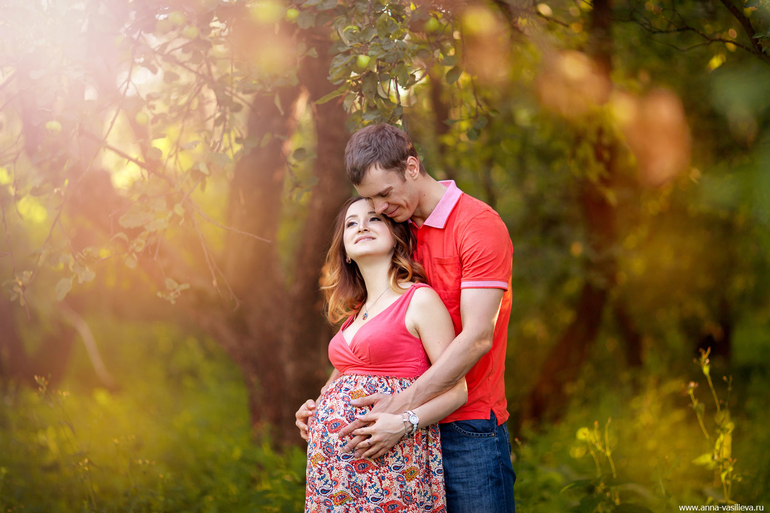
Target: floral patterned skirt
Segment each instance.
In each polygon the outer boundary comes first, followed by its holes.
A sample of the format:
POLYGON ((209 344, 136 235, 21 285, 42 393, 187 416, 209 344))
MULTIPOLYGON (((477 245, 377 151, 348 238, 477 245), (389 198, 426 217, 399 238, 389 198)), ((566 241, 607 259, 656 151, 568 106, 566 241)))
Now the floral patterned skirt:
POLYGON ((375 393, 394 394, 406 389, 415 379, 360 375, 342 375, 327 390, 321 398, 315 415, 309 426, 310 438, 308 443, 306 476, 307 480, 305 508, 306 513, 329 512, 339 513, 446 512, 445 493, 439 431, 437 424, 418 430, 415 435, 405 437, 385 455, 375 459, 356 459, 353 453, 343 453, 342 448, 350 438, 339 438, 338 431, 372 408, 357 408, 350 405, 350 400, 375 393))

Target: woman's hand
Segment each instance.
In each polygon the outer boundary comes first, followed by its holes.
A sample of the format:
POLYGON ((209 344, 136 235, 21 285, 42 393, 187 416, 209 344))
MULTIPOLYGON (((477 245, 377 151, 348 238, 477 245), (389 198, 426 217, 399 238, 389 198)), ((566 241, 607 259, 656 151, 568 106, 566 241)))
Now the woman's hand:
POLYGON ((301 406, 295 414, 296 421, 295 424, 300 430, 300 435, 305 441, 309 441, 309 418, 315 414, 316 404, 312 399, 309 399, 301 406))
POLYGON ((355 454, 356 458, 377 458, 383 455, 400 441, 407 430, 401 415, 385 413, 368 413, 358 419, 369 424, 367 426, 357 429, 351 433, 355 436, 363 436, 370 435, 370 437, 357 445, 355 454))

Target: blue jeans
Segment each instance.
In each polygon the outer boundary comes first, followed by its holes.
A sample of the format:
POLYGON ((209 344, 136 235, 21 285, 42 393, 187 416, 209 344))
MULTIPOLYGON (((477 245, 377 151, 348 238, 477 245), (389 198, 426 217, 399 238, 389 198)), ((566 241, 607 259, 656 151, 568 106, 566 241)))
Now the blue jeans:
POLYGON ((511 462, 511 447, 506 423, 498 426, 496 416, 492 412, 490 419, 456 421, 440 425, 444 475, 446 485, 447 513, 514 513, 515 509, 513 486, 516 478, 511 462))

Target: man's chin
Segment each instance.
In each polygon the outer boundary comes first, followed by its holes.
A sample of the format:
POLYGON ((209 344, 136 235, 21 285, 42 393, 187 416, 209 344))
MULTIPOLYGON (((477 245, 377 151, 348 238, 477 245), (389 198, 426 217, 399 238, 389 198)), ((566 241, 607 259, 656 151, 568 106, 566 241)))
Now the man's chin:
POLYGON ((403 213, 402 209, 398 209, 392 216, 388 216, 391 220, 397 223, 401 223, 406 221, 412 216, 408 216, 403 213))

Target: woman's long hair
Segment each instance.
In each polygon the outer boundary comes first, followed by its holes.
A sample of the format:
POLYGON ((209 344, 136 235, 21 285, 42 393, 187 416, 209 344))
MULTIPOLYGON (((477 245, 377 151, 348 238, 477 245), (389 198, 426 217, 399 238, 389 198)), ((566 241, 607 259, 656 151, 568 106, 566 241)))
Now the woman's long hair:
MULTIPOLYGON (((365 201, 364 197, 355 197, 346 201, 335 220, 333 237, 322 272, 320 284, 325 294, 327 310, 327 317, 332 324, 336 324, 359 310, 367 299, 365 283, 357 264, 353 261, 347 263, 343 237, 346 214, 350 205, 358 201, 365 201)), ((397 223, 383 215, 384 220, 396 242, 394 252, 389 270, 389 283, 391 288, 398 293, 404 292, 399 283, 412 281, 422 283, 426 282, 424 268, 412 258, 416 240, 407 223, 397 223)))

